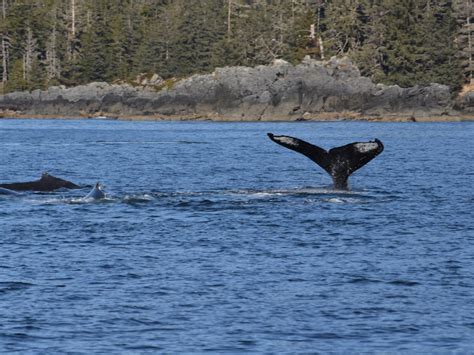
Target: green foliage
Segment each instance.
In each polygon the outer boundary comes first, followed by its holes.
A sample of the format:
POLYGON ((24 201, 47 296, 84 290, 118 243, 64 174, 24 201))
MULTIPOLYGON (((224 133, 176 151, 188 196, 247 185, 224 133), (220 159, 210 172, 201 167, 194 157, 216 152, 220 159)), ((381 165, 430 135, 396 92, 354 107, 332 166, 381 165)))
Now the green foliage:
POLYGON ((408 86, 437 82, 450 85, 453 90, 458 90, 464 81, 460 54, 468 43, 459 34, 460 26, 456 19, 462 17, 467 10, 453 6, 457 2, 438 0, 180 0, 5 0, 5 20, 0 13, 0 37, 6 45, 5 50, 0 49, 0 59, 4 56, 7 63, 6 69, 2 67, 4 61, 0 60, 0 73, 7 72, 5 91, 36 89, 58 84, 75 85, 95 81, 129 80, 141 73, 157 73, 165 79, 212 71, 216 67, 240 65, 252 66, 271 63, 277 57, 297 64, 306 54, 316 58, 347 55, 357 63, 363 75, 369 76, 378 82, 408 86), (310 38, 310 25, 315 27, 315 36, 310 38))
POLYGON ((6 88, 5 88, 7 92, 12 91, 22 91, 27 89, 28 85, 23 75, 24 69, 23 63, 21 59, 17 59, 13 61, 11 66, 10 79, 7 83, 6 88))
POLYGON ((432 0, 385 0, 377 1, 359 0, 355 1, 345 0, 334 0, 328 4, 325 21, 327 44, 332 54, 345 54, 350 56, 358 65, 363 75, 371 76, 375 81, 403 86, 424 85, 434 82, 450 85, 453 90, 458 90, 462 84, 462 69, 458 57, 459 50, 455 46, 458 30, 451 2, 432 0))

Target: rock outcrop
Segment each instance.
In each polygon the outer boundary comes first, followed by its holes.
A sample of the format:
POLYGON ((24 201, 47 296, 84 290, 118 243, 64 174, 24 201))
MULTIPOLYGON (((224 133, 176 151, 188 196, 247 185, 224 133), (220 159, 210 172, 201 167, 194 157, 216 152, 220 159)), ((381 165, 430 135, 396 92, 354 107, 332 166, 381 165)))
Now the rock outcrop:
POLYGON ((470 92, 461 93, 456 99, 454 103, 454 109, 458 110, 468 115, 474 115, 474 91, 468 91, 470 92))
POLYGON ((443 85, 435 84, 425 87, 404 88, 373 83, 369 78, 361 76, 359 71, 347 58, 339 59, 334 58, 324 62, 307 59, 295 66, 279 59, 270 66, 217 68, 212 74, 192 76, 178 81, 164 80, 157 76, 152 78, 143 85, 113 84, 98 82, 70 88, 52 87, 45 91, 16 92, 0 96, 0 111, 12 111, 26 115, 60 115, 69 117, 101 115, 116 116, 153 116, 173 119, 197 117, 236 120, 294 120, 314 117, 323 113, 343 114, 349 112, 359 115, 378 116, 402 115, 408 117, 440 115, 449 111, 451 103, 449 88, 443 85))

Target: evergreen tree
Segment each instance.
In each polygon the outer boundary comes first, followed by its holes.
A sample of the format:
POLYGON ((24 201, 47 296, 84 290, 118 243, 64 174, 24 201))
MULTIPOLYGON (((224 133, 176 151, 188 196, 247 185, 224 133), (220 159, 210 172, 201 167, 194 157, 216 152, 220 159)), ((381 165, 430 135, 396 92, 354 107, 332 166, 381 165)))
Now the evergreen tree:
POLYGON ((324 26, 326 30, 325 33, 326 47, 330 55, 343 55, 359 49, 364 43, 366 35, 366 26, 367 16, 365 12, 366 8, 366 0, 334 0, 327 5, 325 13, 324 26))
POLYGON ((321 47, 319 42, 321 37, 319 33, 317 33, 317 11, 312 10, 307 10, 303 13, 298 15, 297 20, 294 21, 291 32, 289 35, 289 43, 290 49, 288 56, 289 61, 296 63, 300 62, 306 55, 314 58, 321 59, 325 56, 321 51, 321 47))
POLYGON ((246 64, 248 47, 247 42, 248 33, 245 29, 245 23, 248 18, 248 11, 250 7, 245 1, 233 0, 226 0, 226 10, 227 14, 226 23, 226 31, 222 38, 215 43, 212 50, 212 67, 234 66, 246 64))
POLYGON ((83 83, 94 81, 110 81, 114 79, 113 73, 115 69, 116 59, 114 56, 114 49, 111 28, 107 22, 109 15, 107 11, 108 0, 99 0, 91 6, 89 14, 89 23, 80 36, 80 41, 81 45, 77 61, 77 67, 82 74, 81 79, 83 83))
POLYGON ((455 39, 457 31, 457 23, 451 5, 446 1, 427 1, 423 13, 423 19, 419 23, 419 27, 420 37, 423 42, 418 49, 423 59, 422 66, 419 71, 420 75, 415 78, 416 83, 423 84, 427 84, 434 82, 450 85, 452 89, 456 90, 460 89, 463 74, 459 59, 457 55, 458 49, 455 44, 455 39))
POLYGON ((175 4, 164 2, 159 3, 154 6, 148 6, 144 9, 142 21, 137 27, 138 35, 136 41, 138 44, 133 57, 133 72, 135 75, 141 73, 158 73, 162 76, 166 77, 175 75, 175 69, 173 69, 174 53, 175 55, 174 44, 176 43, 177 23, 179 9, 175 4))
POLYGON ((380 65, 383 72, 382 81, 391 84, 398 84, 402 86, 411 86, 417 84, 427 84, 435 81, 440 83, 449 84, 455 88, 459 88, 459 64, 455 58, 454 36, 456 32, 456 26, 449 3, 414 0, 385 0, 385 8, 391 11, 386 11, 384 17, 383 42, 379 50, 380 65), (453 80, 448 79, 449 75, 453 80))
POLYGON ((474 48, 474 22, 473 18, 474 8, 474 4, 472 0, 453 0, 453 7, 458 24, 458 30, 455 42, 457 43, 458 47, 457 57, 460 59, 460 63, 463 68, 464 81, 471 84, 474 84, 474 78, 473 74, 474 70, 474 62, 473 58, 474 48))
POLYGON ((10 70, 10 74, 9 79, 5 87, 6 91, 22 91, 28 89, 28 84, 24 77, 24 64, 22 59, 15 59, 12 63, 10 70))
POLYGON ((471 79, 474 66, 472 62, 472 0, 189 0, 0 0, 0 70, 3 88, 9 90, 42 88, 56 84, 77 85, 96 80, 110 81, 131 78, 140 73, 157 73, 164 77, 181 76, 212 71, 216 66, 268 64, 278 57, 297 64, 306 54, 321 59, 334 55, 347 55, 355 61, 364 75, 370 76, 377 82, 406 86, 434 82, 449 84, 455 90, 466 80, 471 79))
POLYGON ((209 72, 212 68, 212 51, 215 43, 224 36, 225 30, 225 23, 220 21, 223 17, 224 4, 222 0, 217 0, 205 2, 197 0, 189 0, 181 5, 182 14, 181 12, 182 19, 177 28, 177 40, 175 49, 175 53, 176 67, 176 74, 180 76, 196 73, 209 72))

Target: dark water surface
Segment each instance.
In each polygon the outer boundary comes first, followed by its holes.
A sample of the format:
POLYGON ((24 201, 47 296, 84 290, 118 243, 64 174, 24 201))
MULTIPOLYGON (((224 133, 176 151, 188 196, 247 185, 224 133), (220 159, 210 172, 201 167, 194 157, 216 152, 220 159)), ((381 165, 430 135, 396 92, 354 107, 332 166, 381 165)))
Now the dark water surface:
POLYGON ((109 198, 101 202, 87 202, 81 199, 90 189, 0 197, 0 350, 34 353, 69 352, 85 353, 156 352, 250 352, 291 353, 384 351, 425 352, 474 352, 474 237, 473 218, 474 196, 474 123, 227 123, 0 120, 0 182, 35 180, 44 170, 82 185, 104 184, 109 198), (307 158, 276 145, 266 137, 266 132, 297 136, 327 148, 359 140, 382 139, 386 151, 350 178, 352 192, 332 192, 330 177, 307 158))

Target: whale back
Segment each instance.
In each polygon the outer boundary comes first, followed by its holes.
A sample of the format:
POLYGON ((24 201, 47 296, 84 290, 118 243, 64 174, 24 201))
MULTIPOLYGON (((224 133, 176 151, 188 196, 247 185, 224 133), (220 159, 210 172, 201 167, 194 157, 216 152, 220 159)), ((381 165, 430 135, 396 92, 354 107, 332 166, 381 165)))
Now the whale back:
POLYGON ((14 183, 0 184, 0 187, 16 191, 32 191, 47 192, 56 190, 62 188, 73 189, 80 188, 79 186, 69 181, 49 175, 48 173, 43 173, 40 179, 35 181, 27 182, 14 183))

